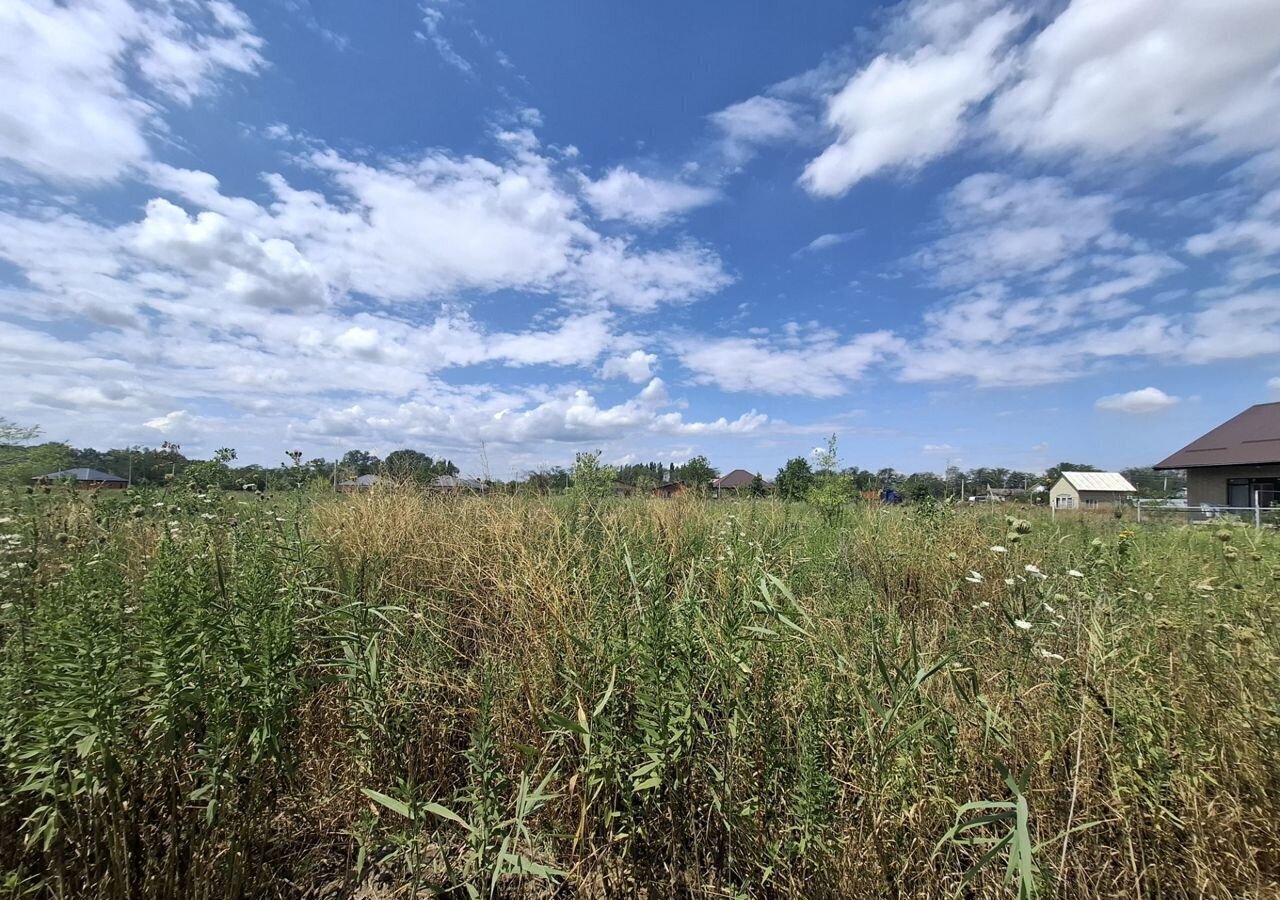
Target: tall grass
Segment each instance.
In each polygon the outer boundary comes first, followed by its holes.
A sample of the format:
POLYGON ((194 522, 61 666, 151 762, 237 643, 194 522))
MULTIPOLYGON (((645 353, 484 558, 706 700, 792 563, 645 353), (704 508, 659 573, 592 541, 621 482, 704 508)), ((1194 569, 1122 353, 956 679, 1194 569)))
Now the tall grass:
POLYGON ((17 495, 0 517, 0 698, 0 872, 14 897, 628 896, 843 897, 1267 897, 1280 890, 1280 539, 1248 528, 1129 530, 1114 520, 1052 522, 948 507, 854 508, 828 522, 800 504, 432 498, 392 492, 308 500, 186 495, 17 495))

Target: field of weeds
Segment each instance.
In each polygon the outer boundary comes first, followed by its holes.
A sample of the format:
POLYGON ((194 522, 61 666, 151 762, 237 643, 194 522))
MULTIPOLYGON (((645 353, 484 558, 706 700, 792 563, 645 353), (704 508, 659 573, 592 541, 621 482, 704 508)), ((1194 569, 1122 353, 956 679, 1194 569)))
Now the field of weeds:
POLYGON ((347 498, 121 492, 103 497, 57 492, 0 499, 0 891, 12 896, 78 898, 401 897, 1277 897, 1280 878, 1280 536, 1243 527, 1152 528, 932 505, 888 509, 851 507, 829 524, 801 503, 423 498, 391 491, 347 498))

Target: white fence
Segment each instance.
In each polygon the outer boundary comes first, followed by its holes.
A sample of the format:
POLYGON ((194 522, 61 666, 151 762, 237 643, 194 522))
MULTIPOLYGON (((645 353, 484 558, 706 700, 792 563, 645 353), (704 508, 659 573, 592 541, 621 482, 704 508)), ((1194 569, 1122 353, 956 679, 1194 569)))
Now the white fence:
POLYGON ((1212 504, 1187 505, 1184 501, 1176 501, 1153 499, 1140 499, 1135 502, 1137 521, 1141 523, 1193 524, 1198 525, 1241 521, 1259 528, 1264 526, 1280 527, 1280 505, 1276 504, 1275 492, 1260 492, 1255 492, 1253 506, 1231 506, 1212 504))

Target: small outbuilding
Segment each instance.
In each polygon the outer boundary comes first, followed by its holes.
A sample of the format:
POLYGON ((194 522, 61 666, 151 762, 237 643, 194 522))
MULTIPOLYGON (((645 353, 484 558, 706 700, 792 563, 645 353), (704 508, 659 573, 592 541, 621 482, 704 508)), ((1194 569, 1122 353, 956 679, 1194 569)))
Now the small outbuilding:
POLYGON ((434 490, 447 493, 484 493, 489 487, 484 481, 452 475, 441 475, 431 480, 430 487, 434 490))
POLYGON ((48 484, 64 482, 74 483, 79 489, 126 489, 129 485, 128 479, 106 472, 90 468, 72 468, 34 477, 32 481, 42 484, 48 484))
POLYGON ((1181 469, 1187 473, 1187 505, 1195 507, 1207 505, 1245 508, 1254 506, 1269 507, 1280 506, 1280 401, 1253 405, 1155 465, 1158 470, 1181 469))
POLYGON ((654 490, 655 497, 666 499, 671 499, 683 493, 686 489, 684 483, 679 481, 672 481, 658 485, 654 490))
POLYGON ((341 493, 359 493, 368 491, 374 488, 380 481, 379 476, 372 474, 365 474, 351 480, 339 482, 336 489, 341 493))
POLYGON ((1064 471, 1050 490, 1050 504, 1055 509, 1090 508, 1104 506, 1112 506, 1134 500, 1137 496, 1137 489, 1118 472, 1090 472, 1064 471))

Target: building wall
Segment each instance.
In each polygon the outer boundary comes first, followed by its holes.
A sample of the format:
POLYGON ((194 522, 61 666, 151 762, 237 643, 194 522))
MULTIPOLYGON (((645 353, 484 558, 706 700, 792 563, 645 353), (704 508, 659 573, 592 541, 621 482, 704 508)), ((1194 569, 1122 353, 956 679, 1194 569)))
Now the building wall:
POLYGON ((1227 505, 1227 483, 1229 478, 1255 478, 1280 477, 1280 463, 1266 466, 1255 466, 1251 465, 1193 468, 1187 469, 1187 501, 1189 506, 1198 506, 1203 504, 1220 505, 1227 505))
POLYGON ((1081 504, 1080 493, 1064 478, 1060 478, 1051 489, 1050 494, 1050 506, 1054 508, 1061 508, 1059 497, 1070 497, 1072 502, 1070 508, 1079 508, 1081 504))
POLYGON ((1126 492, 1096 491, 1080 491, 1080 504, 1085 507, 1101 505, 1110 506, 1128 501, 1137 495, 1126 492))

